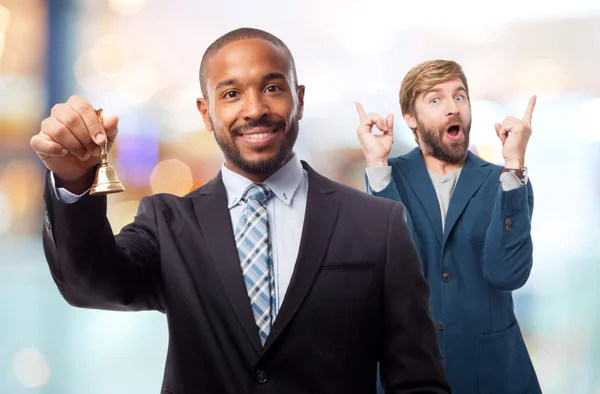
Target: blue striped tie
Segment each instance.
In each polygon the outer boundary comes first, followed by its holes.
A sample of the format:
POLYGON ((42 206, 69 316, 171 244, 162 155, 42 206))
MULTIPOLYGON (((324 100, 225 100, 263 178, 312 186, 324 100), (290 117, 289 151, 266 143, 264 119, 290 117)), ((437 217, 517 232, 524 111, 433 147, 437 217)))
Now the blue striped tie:
POLYGON ((264 345, 270 331, 275 312, 275 294, 274 277, 271 273, 272 261, 272 255, 267 212, 265 204, 273 194, 268 186, 252 184, 245 192, 242 200, 246 202, 244 210, 237 227, 235 239, 244 279, 261 342, 264 345))

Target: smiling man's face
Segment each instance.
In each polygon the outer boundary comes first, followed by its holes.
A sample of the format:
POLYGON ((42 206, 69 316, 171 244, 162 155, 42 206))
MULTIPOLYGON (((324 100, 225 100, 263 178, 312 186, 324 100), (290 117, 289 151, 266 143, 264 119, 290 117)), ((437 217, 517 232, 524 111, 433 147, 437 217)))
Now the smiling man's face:
POLYGON ((206 126, 209 130, 214 132, 215 138, 225 157, 225 163, 228 168, 245 176, 265 178, 276 171, 293 156, 293 149, 299 130, 299 121, 302 116, 304 87, 296 85, 293 75, 291 62, 284 50, 268 41, 256 38, 238 40, 226 45, 221 49, 208 61, 206 71, 206 84, 208 97, 198 100, 198 106, 206 126))

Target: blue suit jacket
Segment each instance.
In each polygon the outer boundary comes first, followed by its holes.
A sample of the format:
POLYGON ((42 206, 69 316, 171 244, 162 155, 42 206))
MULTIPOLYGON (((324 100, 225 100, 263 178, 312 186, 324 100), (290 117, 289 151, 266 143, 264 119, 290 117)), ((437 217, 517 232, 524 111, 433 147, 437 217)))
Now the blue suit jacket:
POLYGON ((437 325, 440 345, 447 364, 447 376, 454 394, 539 394, 541 389, 514 313, 512 292, 525 284, 532 268, 532 242, 530 234, 533 205, 533 193, 531 184, 506 192, 502 190, 499 179, 501 167, 487 162, 469 152, 451 199, 443 232, 438 199, 423 160, 420 149, 416 148, 406 155, 390 159, 389 164, 392 168, 392 181, 383 191, 373 192, 367 184, 367 190, 372 194, 402 202, 407 208, 407 220, 420 255, 424 273, 431 287, 431 308, 437 325))

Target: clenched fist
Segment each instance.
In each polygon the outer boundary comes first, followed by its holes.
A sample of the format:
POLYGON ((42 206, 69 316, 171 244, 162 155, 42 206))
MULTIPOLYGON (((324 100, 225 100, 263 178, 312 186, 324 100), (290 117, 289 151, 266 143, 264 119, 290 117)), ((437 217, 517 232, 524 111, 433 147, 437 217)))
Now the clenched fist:
POLYGON ((61 186, 73 193, 80 194, 89 188, 93 180, 95 166, 101 161, 100 154, 100 146, 108 140, 107 147, 110 151, 118 132, 117 124, 119 119, 115 116, 104 116, 103 124, 91 104, 82 97, 73 96, 65 103, 57 104, 52 108, 50 116, 41 122, 41 129, 39 133, 31 138, 30 145, 49 170, 53 172, 61 186))
POLYGON ((368 167, 379 166, 388 166, 388 157, 391 151, 394 139, 393 130, 393 113, 384 118, 374 113, 367 114, 360 103, 355 103, 359 117, 360 123, 357 129, 357 134, 361 144, 362 149, 366 159, 368 167), (376 135, 372 133, 373 126, 375 126, 384 134, 376 135))

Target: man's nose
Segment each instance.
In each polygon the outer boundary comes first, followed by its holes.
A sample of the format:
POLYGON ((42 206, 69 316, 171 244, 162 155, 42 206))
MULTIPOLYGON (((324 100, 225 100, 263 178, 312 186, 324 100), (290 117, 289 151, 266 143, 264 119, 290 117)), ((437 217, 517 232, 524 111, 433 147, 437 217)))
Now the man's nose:
POLYGON ((459 110, 458 103, 457 104, 456 100, 449 100, 447 105, 446 110, 447 116, 458 116, 460 112, 459 110))
POLYGON ((264 99, 263 95, 257 92, 254 92, 246 95, 246 99, 244 105, 243 114, 243 118, 256 120, 260 119, 269 113, 269 109, 264 99))

